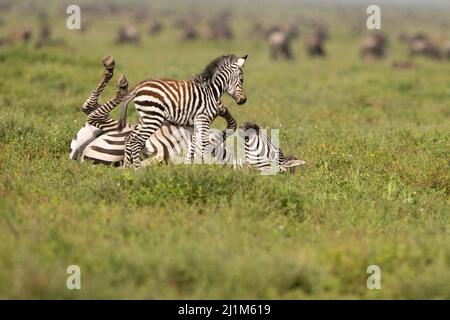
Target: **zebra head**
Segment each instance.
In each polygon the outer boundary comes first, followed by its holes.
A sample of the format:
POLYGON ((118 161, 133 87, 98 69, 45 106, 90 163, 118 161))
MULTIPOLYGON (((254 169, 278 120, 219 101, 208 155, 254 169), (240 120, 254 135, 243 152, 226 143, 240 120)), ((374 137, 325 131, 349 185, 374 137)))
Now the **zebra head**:
POLYGON ((246 54, 244 57, 235 59, 231 64, 229 68, 227 82, 224 87, 227 94, 228 94, 235 100, 237 104, 241 105, 245 103, 247 99, 244 90, 243 86, 244 82, 243 71, 243 67, 248 56, 246 54))
POLYGON ((241 105, 245 103, 247 99, 243 87, 243 67, 247 58, 247 54, 243 57, 239 58, 234 55, 224 55, 217 58, 207 65, 202 73, 196 76, 195 79, 203 84, 211 85, 216 96, 216 98, 220 98, 223 93, 227 93, 229 95, 235 100, 237 104, 241 105))
POLYGON ((244 141, 245 151, 245 162, 252 167, 256 167, 261 171, 273 170, 274 167, 276 172, 284 172, 289 171, 293 172, 295 167, 305 164, 305 161, 296 158, 292 156, 285 156, 281 149, 274 145, 261 130, 259 126, 253 123, 246 122, 239 127, 239 134, 244 141))

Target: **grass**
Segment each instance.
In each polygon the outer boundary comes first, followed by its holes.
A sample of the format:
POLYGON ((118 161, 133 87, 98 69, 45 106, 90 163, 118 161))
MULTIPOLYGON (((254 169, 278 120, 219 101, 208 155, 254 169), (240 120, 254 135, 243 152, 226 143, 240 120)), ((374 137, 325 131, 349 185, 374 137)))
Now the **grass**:
MULTIPOLYGON (((64 37, 71 48, 45 48, 37 51, 29 44, 0 49, 0 254, 0 298, 302 298, 387 299, 450 298, 450 174, 449 165, 450 125, 450 63, 438 63, 420 58, 415 60, 416 68, 409 70, 392 69, 393 59, 407 59, 404 48, 394 43, 396 33, 392 31, 390 56, 386 61, 365 63, 357 57, 361 36, 352 35, 343 27, 331 28, 327 59, 310 59, 304 55, 303 38, 295 42, 296 61, 271 63, 263 41, 247 37, 244 24, 236 39, 228 42, 201 40, 180 44, 177 32, 171 28, 152 38, 145 36, 140 47, 113 45, 114 33, 121 19, 104 19, 85 34, 64 29, 64 15, 53 21, 55 36, 64 37), (281 148, 308 163, 293 175, 263 176, 250 172, 236 172, 228 168, 201 166, 155 166, 135 172, 73 162, 68 157, 70 140, 86 119, 78 109, 100 77, 102 56, 113 54, 117 62, 116 74, 124 72, 132 84, 152 75, 183 79, 200 70, 214 57, 227 52, 250 55, 244 72, 248 101, 244 107, 238 107, 228 98, 223 99, 239 122, 254 121, 263 127, 280 128, 281 148), (73 264, 81 266, 82 290, 66 289, 66 268, 73 264), (382 290, 368 290, 366 269, 371 264, 380 265, 382 290)), ((18 12, 13 11, 4 16, 7 27, 19 25, 18 12)), ((104 100, 112 95, 115 89, 110 85, 105 91, 104 100)), ((440 33, 430 20, 429 32, 440 33)))

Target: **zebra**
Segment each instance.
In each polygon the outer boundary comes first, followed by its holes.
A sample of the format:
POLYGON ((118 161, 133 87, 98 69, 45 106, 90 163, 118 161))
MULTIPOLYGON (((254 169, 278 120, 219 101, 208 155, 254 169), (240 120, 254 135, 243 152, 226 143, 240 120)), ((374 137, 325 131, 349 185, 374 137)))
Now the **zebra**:
POLYGON ((244 104, 247 99, 243 89, 243 67, 248 55, 239 58, 234 55, 224 55, 215 59, 207 65, 203 72, 189 80, 183 81, 164 79, 151 79, 143 81, 132 90, 122 104, 120 113, 119 130, 125 125, 127 106, 133 98, 140 121, 139 125, 129 135, 126 142, 124 168, 129 167, 132 163, 136 169, 140 167, 140 153, 144 147, 145 143, 161 126, 166 121, 175 125, 186 126, 194 126, 196 131, 188 148, 187 159, 193 161, 197 137, 199 139, 201 160, 204 160, 208 145, 207 133, 213 120, 218 116, 223 105, 219 98, 226 92, 240 105, 244 104))
POLYGON ((249 122, 246 122, 240 126, 238 131, 240 136, 244 141, 244 158, 240 161, 244 164, 249 167, 257 170, 265 174, 272 174, 289 170, 301 165, 305 164, 305 160, 300 160, 291 155, 286 156, 281 149, 273 144, 268 138, 257 124, 249 122))

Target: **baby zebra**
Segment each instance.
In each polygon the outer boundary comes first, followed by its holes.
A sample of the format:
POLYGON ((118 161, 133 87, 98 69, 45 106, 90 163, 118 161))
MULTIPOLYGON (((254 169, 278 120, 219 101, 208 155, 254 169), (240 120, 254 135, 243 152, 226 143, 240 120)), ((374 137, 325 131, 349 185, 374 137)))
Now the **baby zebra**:
POLYGON ((187 154, 189 160, 193 160, 197 137, 199 140, 201 159, 204 160, 207 151, 208 139, 207 133, 214 119, 218 116, 223 105, 220 99, 223 94, 227 92, 240 106, 246 102, 246 98, 243 88, 243 66, 247 57, 238 58, 233 55, 225 55, 217 58, 207 65, 203 72, 189 80, 183 81, 164 79, 151 79, 141 82, 132 90, 123 103, 120 114, 120 130, 125 124, 126 113, 128 103, 133 99, 140 120, 139 124, 128 137, 126 142, 124 167, 128 167, 132 163, 136 169, 140 166, 140 153, 144 147, 147 140, 161 127, 165 121, 180 126, 194 126, 196 131, 192 138, 187 154))

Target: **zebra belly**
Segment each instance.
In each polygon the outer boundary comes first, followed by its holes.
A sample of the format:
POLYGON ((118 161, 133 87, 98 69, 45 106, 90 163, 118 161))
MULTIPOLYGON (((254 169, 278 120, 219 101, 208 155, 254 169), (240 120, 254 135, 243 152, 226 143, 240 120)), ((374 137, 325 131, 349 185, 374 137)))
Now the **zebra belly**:
POLYGON ((87 123, 77 132, 72 141, 70 146, 71 148, 70 159, 74 160, 78 160, 79 155, 81 155, 86 146, 93 141, 99 136, 103 134, 101 130, 87 123))
POLYGON ((191 104, 190 97, 180 93, 182 90, 177 89, 181 82, 181 87, 185 87, 186 85, 184 81, 168 80, 158 80, 156 79, 147 81, 136 91, 136 95, 134 99, 134 103, 140 119, 140 123, 147 121, 145 120, 154 117, 164 118, 164 120, 179 126, 186 126, 193 125, 193 120, 198 108, 197 106, 192 106, 191 104))
POLYGON ((86 146, 83 152, 82 156, 82 160, 86 158, 100 161, 104 163, 113 163, 117 162, 122 161, 124 157, 125 141, 126 137, 131 131, 119 132, 114 131, 103 135, 99 137, 86 146))

